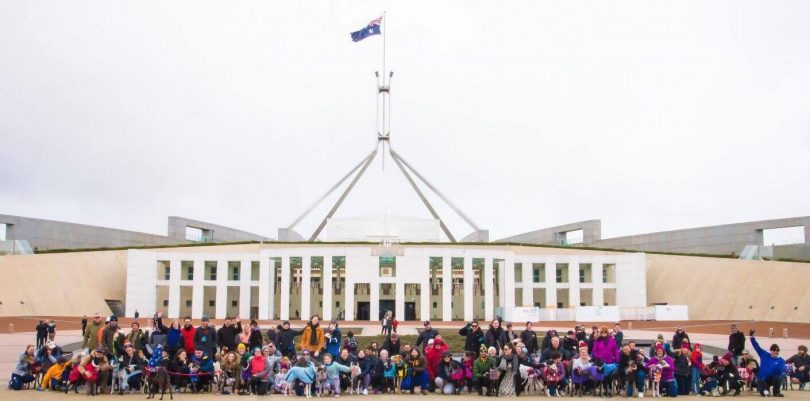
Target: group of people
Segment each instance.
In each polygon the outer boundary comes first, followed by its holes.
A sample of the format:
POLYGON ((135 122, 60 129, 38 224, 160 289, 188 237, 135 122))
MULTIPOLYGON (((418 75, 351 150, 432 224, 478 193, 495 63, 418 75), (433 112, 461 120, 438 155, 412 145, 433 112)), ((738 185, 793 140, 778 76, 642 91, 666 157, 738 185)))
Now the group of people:
POLYGON ((314 390, 337 397, 344 393, 374 394, 396 392, 457 394, 468 392, 497 396, 516 396, 540 387, 550 396, 573 392, 611 395, 618 392, 643 397, 648 386, 667 396, 726 393, 738 395, 745 385, 757 389, 762 396, 781 396, 782 381, 788 379, 804 387, 809 380, 810 360, 805 347, 786 361, 780 357, 778 344, 764 351, 750 330, 749 338, 758 360, 746 352, 746 337, 733 325, 727 353, 704 359, 701 344, 692 343, 684 329, 679 327, 669 342, 660 335, 649 350, 625 339, 619 323, 612 328, 578 326, 564 333, 550 330, 540 337, 529 321, 520 333, 512 330, 512 324, 494 318, 485 329, 477 320, 469 322, 457 332, 465 339, 463 349, 451 350, 442 335, 427 321, 413 344, 403 343, 396 331, 388 332, 383 342, 362 347, 351 331, 344 336, 335 320, 323 327, 319 315, 312 316, 303 329, 293 329, 287 320, 263 332, 255 320, 244 326, 240 318, 228 319, 217 330, 205 316, 196 327, 189 318, 164 325, 161 313, 152 317, 151 330, 144 331, 136 319, 125 334, 114 315, 105 320, 98 314, 83 329, 83 350, 68 357, 52 340, 25 348, 12 375, 9 387, 19 390, 43 373, 38 389, 65 390, 85 383, 89 391, 137 391, 147 376, 164 368, 174 388, 230 394, 307 393, 314 390))

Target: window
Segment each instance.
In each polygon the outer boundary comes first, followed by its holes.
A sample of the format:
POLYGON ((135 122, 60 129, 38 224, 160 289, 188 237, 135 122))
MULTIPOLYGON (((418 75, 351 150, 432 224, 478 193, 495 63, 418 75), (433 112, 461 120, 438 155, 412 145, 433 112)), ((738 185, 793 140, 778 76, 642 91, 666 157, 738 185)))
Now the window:
POLYGON ((260 274, 260 265, 258 261, 252 261, 251 264, 251 280, 253 281, 257 281, 261 278, 259 278, 260 274))
POLYGON ((433 308, 437 308, 437 302, 433 302, 432 305, 433 308))
POLYGON ((215 301, 213 300, 209 300, 209 307, 214 307, 215 305, 215 301))
POLYGON ((583 263, 579 264, 578 273, 580 283, 592 283, 593 279, 593 265, 590 263, 583 263))
POLYGON ((532 263, 532 278, 534 283, 538 283, 545 282, 545 263, 532 263))
POLYGON ((187 275, 186 279, 189 280, 193 280, 194 276, 194 268, 193 266, 189 266, 187 270, 187 275))
POLYGON ((240 262, 236 261, 229 261, 228 264, 230 272, 231 280, 240 280, 240 262))
POLYGON ((323 307, 323 303, 321 300, 319 303, 319 307, 323 307))
POLYGON ((168 261, 158 261, 157 264, 157 278, 159 279, 166 280, 170 280, 170 262, 168 261))
POLYGON ((515 263, 514 266, 514 278, 516 283, 518 283, 522 282, 522 263, 515 263))
POLYGON ((186 303, 186 307, 190 307, 192 306, 192 302, 191 300, 187 300, 186 303))
POLYGON ((214 266, 210 268, 209 273, 209 280, 216 280, 217 278, 217 268, 218 267, 214 266))
POLYGON ((233 308, 234 307, 237 307, 238 305, 238 301, 236 300, 232 300, 231 304, 233 308))
POLYGON ((396 277, 396 257, 380 256, 379 259, 379 277, 396 277))
POLYGON ((0 241, 4 241, 7 240, 7 224, 3 223, 0 223, 0 241))
POLYGON ((185 240, 195 242, 209 243, 213 241, 213 231, 211 230, 188 226, 186 226, 185 231, 185 240))
POLYGON ((340 301, 337 301, 336 303, 336 307, 340 307, 340 301))
POLYGON ((567 263, 563 263, 561 264, 557 264, 556 267, 556 276, 555 278, 557 283, 567 283, 568 281, 568 265, 567 263))
POLYGON ((194 261, 180 261, 181 273, 181 279, 186 280, 194 280, 194 261))
POLYGON ((562 302, 558 302, 557 304, 557 308, 562 309, 564 308, 564 303, 562 302))
POLYGON ((166 307, 168 306, 168 302, 170 301, 167 300, 163 300, 163 306, 166 307))
POLYGON ((792 245, 793 244, 804 244, 806 240, 805 237, 805 230, 804 226, 798 226, 796 227, 789 227, 769 229, 765 229, 761 230, 764 246, 792 245))

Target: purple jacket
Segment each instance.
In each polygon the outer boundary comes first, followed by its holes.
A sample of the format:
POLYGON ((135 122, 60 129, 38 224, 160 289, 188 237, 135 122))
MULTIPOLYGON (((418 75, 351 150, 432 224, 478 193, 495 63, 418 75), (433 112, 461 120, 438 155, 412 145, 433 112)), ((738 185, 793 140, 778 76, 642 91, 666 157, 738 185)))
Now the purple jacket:
POLYGON ((663 365, 661 372, 661 377, 662 381, 670 381, 674 380, 674 362, 672 358, 665 355, 660 361, 657 356, 651 357, 647 364, 648 369, 660 363, 663 365))
POLYGON ((601 360, 607 364, 614 364, 618 362, 618 358, 619 350, 613 338, 607 337, 601 337, 598 339, 594 340, 593 349, 592 353, 593 357, 601 360))

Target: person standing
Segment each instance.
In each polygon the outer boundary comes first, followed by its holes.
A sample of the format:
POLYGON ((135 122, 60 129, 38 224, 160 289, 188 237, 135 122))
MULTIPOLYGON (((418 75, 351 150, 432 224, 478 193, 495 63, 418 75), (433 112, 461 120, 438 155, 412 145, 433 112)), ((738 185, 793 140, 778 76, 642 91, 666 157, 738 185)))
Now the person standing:
POLYGON ((291 329, 289 321, 284 321, 277 331, 275 342, 279 351, 281 351, 282 355, 288 357, 291 361, 295 356, 295 347, 294 338, 302 334, 302 331, 291 329))
POLYGON ((743 333, 738 330, 737 324, 731 324, 731 333, 729 336, 729 341, 727 349, 733 355, 735 364, 739 364, 739 359, 743 352, 745 347, 745 337, 743 333))
POLYGON ((36 331, 36 348, 39 349, 45 344, 47 336, 47 331, 48 327, 46 323, 41 319, 35 329, 36 331))
POLYGON ((93 322, 86 326, 83 337, 82 348, 93 350, 99 345, 99 333, 103 327, 101 319, 100 313, 96 312, 94 316, 93 322))
POLYGON ((188 315, 184 320, 184 325, 180 330, 184 343, 184 348, 188 356, 189 355, 194 355, 195 347, 195 342, 196 328, 192 324, 191 318, 188 315))
POLYGON ((86 315, 83 315, 83 317, 81 321, 82 335, 83 336, 87 326, 88 322, 86 315))
POLYGON ((321 352, 324 347, 325 343, 324 330, 319 326, 320 318, 318 315, 313 315, 310 319, 307 326, 303 330, 301 334, 301 341, 300 346, 302 350, 310 351, 314 358, 319 358, 321 352))
POLYGON ((538 350, 538 346, 536 333, 533 329, 533 325, 531 321, 527 321, 526 324, 525 329, 520 335, 521 340, 526 347, 527 351, 530 355, 534 355, 538 350))
POLYGON ((480 347, 484 342, 484 332, 480 329, 478 320, 473 320, 459 330, 459 334, 465 338, 464 350, 467 351, 476 353, 480 351, 480 347))
POLYGON ((136 309, 135 308, 134 314, 134 318, 137 319, 139 318, 139 311, 136 309))
POLYGON ((614 336, 613 336, 617 346, 620 350, 622 348, 623 342, 624 333, 622 332, 620 323, 616 322, 614 326, 613 332, 614 336))
POLYGON ((501 326, 499 320, 493 319, 490 324, 488 330, 485 335, 484 340, 484 344, 488 347, 493 347, 497 350, 501 351, 505 345, 511 343, 506 339, 505 330, 501 326))
POLYGON ((193 338, 195 351, 198 350, 202 350, 204 354, 213 358, 216 354, 217 348, 217 338, 215 326, 209 324, 209 318, 207 315, 203 315, 201 322, 201 326, 197 328, 193 338))
POLYGON ((223 326, 217 331, 217 343, 220 349, 226 349, 229 351, 234 351, 236 346, 236 341, 238 334, 242 331, 241 320, 238 316, 235 320, 236 324, 235 326, 233 321, 230 317, 226 317, 223 326))
POLYGON ((428 342, 434 338, 439 335, 438 331, 432 328, 430 321, 424 321, 423 325, 424 329, 419 335, 415 344, 416 348, 422 349, 428 346, 428 342))
POLYGON ((512 342, 519 337, 518 336, 512 329, 512 322, 506 322, 505 325, 505 332, 504 334, 506 338, 507 342, 512 342))
POLYGON ((762 349, 754 336, 755 330, 749 330, 750 341, 760 359, 760 364, 759 371, 757 375, 757 386, 761 396, 768 396, 783 397, 784 395, 780 392, 786 364, 785 360, 779 356, 780 349, 777 344, 772 344, 768 352, 762 349))

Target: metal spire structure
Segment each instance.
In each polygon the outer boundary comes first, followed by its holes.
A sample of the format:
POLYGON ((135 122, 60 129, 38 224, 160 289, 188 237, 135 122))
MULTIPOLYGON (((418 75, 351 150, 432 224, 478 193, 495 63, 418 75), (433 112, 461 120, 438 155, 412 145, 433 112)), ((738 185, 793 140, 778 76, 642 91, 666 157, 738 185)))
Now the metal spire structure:
POLYGON ((434 219, 438 220, 440 227, 451 243, 459 242, 449 229, 443 220, 417 184, 417 178, 422 183, 465 221, 474 231, 460 240, 464 242, 488 242, 488 230, 483 230, 401 156, 391 148, 390 143, 391 132, 390 128, 391 114, 391 80, 393 76, 393 71, 386 71, 385 64, 385 38, 386 34, 384 14, 382 31, 383 43, 382 73, 375 71, 377 82, 376 120, 377 140, 374 149, 357 164, 326 192, 322 195, 288 226, 278 230, 278 240, 283 241, 298 241, 305 240, 303 236, 294 231, 296 226, 330 195, 351 177, 353 177, 348 185, 315 230, 309 237, 308 241, 315 241, 363 175, 382 147, 382 161, 384 170, 384 158, 386 153, 390 156, 434 219))

